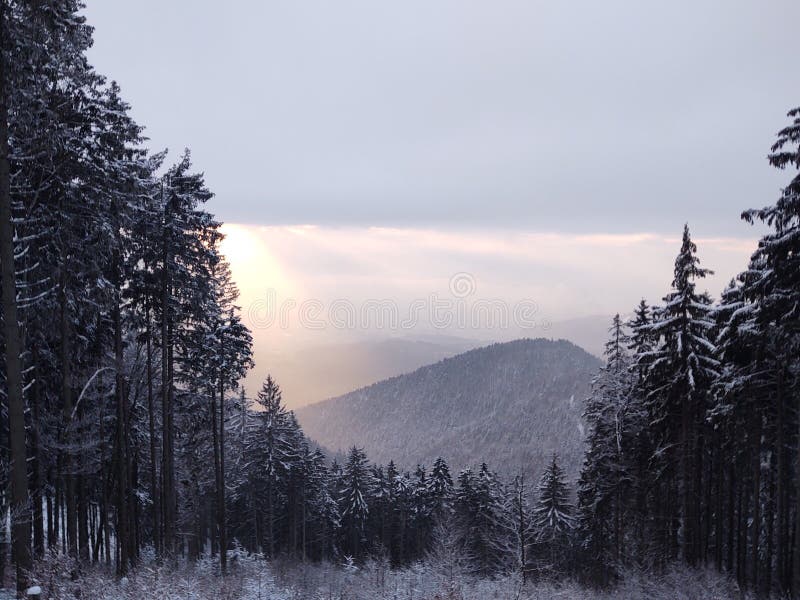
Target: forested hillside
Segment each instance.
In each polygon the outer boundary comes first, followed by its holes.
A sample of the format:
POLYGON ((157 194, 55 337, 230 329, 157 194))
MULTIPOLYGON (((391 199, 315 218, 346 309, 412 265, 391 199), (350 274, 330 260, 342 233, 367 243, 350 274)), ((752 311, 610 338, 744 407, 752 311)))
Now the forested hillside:
MULTIPOLYGON (((266 357, 272 374, 282 382, 282 387, 288 405, 298 407, 341 395, 370 384, 410 371, 485 344, 478 341, 465 338, 444 336, 424 338, 407 337, 368 339, 346 343, 330 344, 308 347, 296 352, 274 352, 266 357)), ((252 372, 250 379, 256 382, 252 389, 256 389, 260 384, 258 373, 252 372)))
POLYGON ((457 469, 485 461, 510 474, 523 468, 527 473, 538 473, 554 451, 559 452, 569 473, 577 475, 583 450, 581 416, 583 399, 589 394, 589 382, 601 362, 570 342, 526 339, 476 349, 333 399, 300 409, 297 417, 309 436, 332 450, 344 450, 353 445, 362 445, 371 458, 382 464, 394 459, 399 466, 412 468, 418 464, 429 465, 440 455, 457 469))

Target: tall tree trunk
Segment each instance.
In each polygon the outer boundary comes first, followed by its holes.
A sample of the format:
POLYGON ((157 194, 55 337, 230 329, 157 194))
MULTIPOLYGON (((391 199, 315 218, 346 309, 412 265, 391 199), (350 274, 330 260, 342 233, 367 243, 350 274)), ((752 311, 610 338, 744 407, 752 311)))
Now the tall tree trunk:
POLYGON ((734 554, 735 542, 735 533, 736 529, 735 522, 736 472, 735 461, 732 456, 729 461, 728 478, 728 495, 727 518, 727 553, 726 560, 727 568, 730 574, 734 574, 735 570, 734 554))
MULTIPOLYGON (((129 554, 132 563, 138 562, 140 554, 140 550, 142 543, 140 506, 135 497, 130 500, 130 521, 131 539, 129 554)), ((130 452, 130 446, 128 454, 132 456, 132 460, 129 469, 130 490, 135 490, 139 489, 139 464, 133 452, 130 452)), ((131 439, 130 428, 125 437, 129 440, 131 439)), ((126 420, 129 428, 130 426, 130 417, 126 420)))
POLYGON ((761 414, 756 412, 754 419, 753 462, 752 466, 753 472, 753 485, 752 489, 753 501, 753 507, 752 520, 753 524, 752 545, 753 566, 752 581, 753 589, 758 590, 760 583, 759 575, 760 549, 761 517, 760 511, 761 507, 761 456, 760 447, 761 441, 762 419, 761 414))
POLYGON ((152 353, 152 333, 149 302, 149 297, 146 301, 146 355, 149 432, 150 468, 150 487, 152 506, 153 534, 153 544, 157 555, 161 555, 162 550, 161 541, 161 501, 158 491, 157 455, 156 446, 155 419, 152 353))
MULTIPOLYGON (((170 531, 168 537, 170 555, 174 557, 178 548, 177 523, 178 513, 175 465, 175 452, 174 435, 175 431, 174 420, 174 409, 175 391, 173 386, 174 378, 174 347, 171 342, 168 348, 167 370, 168 374, 168 424, 164 431, 164 436, 167 442, 166 462, 169 493, 163 499, 169 515, 170 531)), ((168 339, 173 340, 174 323, 169 322, 168 339)))
POLYGON ((737 568, 737 580, 741 587, 747 588, 747 542, 748 538, 747 531, 748 524, 747 513, 747 500, 748 494, 746 485, 742 485, 738 487, 738 518, 737 549, 738 553, 737 568))
MULTIPOLYGON (((85 461, 84 450, 86 442, 82 432, 78 439, 74 440, 78 451, 73 462, 76 497, 75 502, 75 516, 76 522, 78 558, 83 563, 87 563, 89 559, 88 532, 88 523, 87 476, 84 472, 84 465, 85 461)), ((84 419, 83 405, 75 404, 76 419, 84 419)))
POLYGON ((264 553, 263 534, 261 523, 261 516, 256 499, 255 489, 251 486, 250 501, 250 512, 252 519, 252 535, 253 551, 257 553, 264 553))
POLYGON ((788 521, 787 513, 788 509, 786 484, 788 479, 785 456, 786 451, 785 442, 785 410, 782 386, 782 378, 783 370, 779 365, 776 390, 777 420, 776 427, 777 431, 775 448, 777 463, 776 492, 777 508, 776 564, 777 568, 777 590, 780 595, 788 591, 786 564, 788 521))
POLYGON ((723 449, 721 445, 722 439, 721 433, 715 430, 714 437, 714 449, 712 463, 714 470, 714 485, 715 511, 714 536, 715 566, 717 570, 721 572, 723 567, 723 513, 724 491, 724 463, 722 459, 723 449))
POLYGON ((58 475, 61 471, 63 457, 58 456, 56 462, 57 469, 53 474, 52 479, 54 487, 53 531, 53 549, 58 550, 59 543, 59 539, 64 540, 63 536, 60 535, 61 521, 62 486, 62 480, 58 475))
POLYGON ((690 429, 693 412, 690 407, 691 395, 687 393, 681 403, 681 424, 679 449, 680 447, 680 469, 679 480, 682 532, 681 547, 684 560, 690 565, 694 564, 692 553, 692 528, 693 524, 692 513, 692 507, 693 503, 691 487, 692 478, 691 459, 690 429))
POLYGON ((127 573, 131 558, 130 553, 129 504, 128 500, 129 488, 127 429, 126 422, 127 416, 122 339, 121 292, 121 282, 120 227, 118 221, 119 207, 114 199, 113 211, 115 220, 115 244, 112 259, 113 266, 114 300, 113 312, 116 416, 116 445, 117 515, 117 533, 120 552, 116 575, 122 576, 127 573))
MULTIPOLYGON (((301 542, 302 546, 301 551, 301 559, 304 564, 307 560, 307 494, 306 479, 304 476, 302 491, 302 511, 301 534, 301 542)), ((389 546, 384 543, 384 547, 388 548, 389 546)), ((382 516, 382 523, 384 519, 382 516)))
POLYGON ((103 511, 103 544, 105 555, 105 562, 108 568, 111 566, 111 530, 109 518, 110 490, 113 481, 111 469, 109 469, 102 487, 103 491, 102 501, 103 511))
POLYGON ((96 511, 93 506, 90 506, 89 515, 89 526, 88 530, 89 534, 89 540, 90 558, 93 564, 96 563, 96 557, 94 551, 96 535, 97 521, 97 515, 96 511))
POLYGON ((64 494, 65 496, 64 485, 62 484, 59 496, 59 506, 61 530, 60 537, 62 541, 62 546, 61 550, 62 554, 67 554, 67 535, 66 512, 64 494))
POLYGON ((772 590, 773 572, 774 538, 775 512, 775 504, 776 500, 775 493, 775 480, 774 463, 770 462, 770 468, 767 472, 768 481, 767 486, 769 499, 768 510, 765 515, 766 524, 767 528, 766 533, 766 541, 767 547, 766 554, 763 592, 765 597, 769 597, 772 590))
MULTIPOLYGON (((164 206, 164 231, 162 264, 161 299, 162 321, 161 325, 162 351, 162 492, 164 535, 163 543, 164 553, 171 557, 175 556, 175 525, 175 513, 174 508, 175 496, 174 461, 172 441, 172 418, 173 414, 172 401, 172 356, 170 291, 171 287, 170 276, 170 241, 169 237, 170 215, 168 201, 164 206)), ((163 200, 163 183, 162 185, 162 202, 163 200)))
POLYGON ((73 408, 72 397, 70 339, 69 312, 66 287, 65 259, 62 252, 62 265, 60 301, 60 352, 61 374, 61 392, 63 408, 63 433, 65 450, 63 455, 62 472, 64 483, 64 494, 66 537, 65 542, 68 554, 74 558, 78 558, 77 547, 77 538, 76 496, 73 453, 73 408))
POLYGON ((216 401, 216 393, 212 388, 210 396, 210 410, 212 422, 212 437, 215 484, 215 500, 213 503, 214 509, 215 525, 217 530, 220 548, 220 566, 222 574, 226 574, 225 550, 223 546, 224 514, 224 502, 222 490, 220 451, 220 439, 218 431, 216 401))
MULTIPOLYGON (((49 549, 57 547, 57 538, 56 534, 57 530, 57 522, 55 518, 56 516, 54 509, 54 491, 52 491, 47 493, 46 497, 47 515, 47 546, 49 549)), ((48 469, 48 474, 47 478, 51 485, 58 485, 54 481, 52 468, 48 469)))
MULTIPOLYGON (((82 471, 76 478, 77 498, 77 522, 79 559, 84 563, 88 563, 90 557, 89 550, 88 519, 87 477, 82 471)), ((84 462, 81 457, 81 464, 84 462)))
MULTIPOLYGON (((40 374, 37 370, 35 375, 36 379, 32 387, 31 400, 31 441, 30 445, 32 458, 31 463, 32 486, 33 524, 33 542, 34 554, 37 559, 43 557, 45 544, 44 537, 43 494, 44 482, 42 476, 42 469, 40 455, 40 447, 39 424, 40 413, 39 409, 41 400, 40 385, 40 374)), ((33 358, 34 365, 39 365, 39 358, 35 348, 33 358)))
POLYGON ((220 401, 219 420, 219 465, 220 481, 218 494, 219 510, 218 516, 219 520, 220 554, 221 569, 224 576, 227 572, 227 530, 226 507, 225 480, 225 411, 224 388, 224 380, 221 374, 219 384, 219 395, 220 401))
POLYGON ((696 565, 696 540, 697 536, 696 525, 695 505, 697 492, 694 488, 695 484, 695 449, 696 445, 695 430, 695 406, 696 398, 689 392, 682 405, 682 442, 680 446, 682 450, 682 470, 681 475, 683 540, 682 538, 683 555, 688 564, 692 566, 696 565))
POLYGON ((692 489, 692 512, 693 546, 692 552, 695 566, 704 558, 704 525, 703 510, 704 490, 704 466, 705 438, 703 428, 705 421, 705 396, 695 401, 695 413, 692 423, 692 433, 691 437, 693 450, 692 459, 692 476, 693 480, 692 489))
POLYGON ((10 190, 9 140, 8 121, 8 97, 10 92, 7 88, 8 75, 5 50, 6 0, 0 0, 0 41, 3 45, 0 49, 0 286, 2 290, 3 324, 8 410, 8 420, 11 466, 12 551, 17 570, 17 587, 19 594, 27 588, 28 574, 32 564, 31 545, 31 515, 28 491, 28 475, 25 420, 21 358, 22 348, 16 295, 17 291, 14 257, 14 231, 10 190))
MULTIPOLYGON (((792 589, 795 597, 800 597, 800 482, 796 484, 795 499, 795 519, 794 542, 792 568, 792 589)), ((795 440, 796 452, 796 469, 800 470, 800 419, 798 419, 798 432, 795 440)), ((800 405, 800 393, 797 399, 798 404, 800 405)), ((795 409, 800 410, 800 406, 795 409)))
POLYGON ((267 527, 267 531, 269 539, 269 557, 272 561, 275 557, 274 513, 273 488, 273 475, 269 474, 267 483, 268 487, 267 491, 268 501, 268 512, 267 516, 268 520, 267 527))

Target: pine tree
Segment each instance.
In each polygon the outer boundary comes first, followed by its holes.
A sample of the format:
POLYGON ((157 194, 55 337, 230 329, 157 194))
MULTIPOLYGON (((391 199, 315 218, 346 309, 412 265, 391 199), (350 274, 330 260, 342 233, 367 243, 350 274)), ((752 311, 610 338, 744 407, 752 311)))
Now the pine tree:
MULTIPOLYGON (((5 376, 9 421, 11 486, 12 541, 14 560, 17 567, 17 589, 21 594, 27 587, 27 572, 31 567, 30 526, 28 496, 27 460, 21 356, 23 349, 18 315, 14 241, 15 237, 10 184, 8 112, 10 89, 9 65, 4 47, 0 51, 0 287, 2 291, 3 338, 5 343, 5 376)), ((5 41, 8 16, 6 1, 2 0, 0 4, 0 24, 5 41)))
POLYGON ((421 556, 429 546, 430 540, 430 533, 433 528, 433 501, 430 495, 428 475, 423 465, 418 465, 412 478, 411 498, 412 506, 412 529, 414 533, 412 555, 421 556))
POLYGON ((340 518, 337 504, 331 493, 329 473, 324 454, 319 450, 309 451, 307 445, 303 457, 305 468, 305 477, 304 516, 302 532, 303 546, 303 559, 310 556, 318 560, 324 557, 331 557, 335 554, 334 535, 340 524, 340 518))
POLYGON ((626 464, 633 498, 629 499, 629 513, 625 518, 630 534, 628 544, 630 550, 627 554, 629 558, 641 564, 650 548, 651 538, 650 532, 652 524, 651 508, 648 504, 648 494, 655 484, 650 462, 655 450, 650 428, 648 404, 647 400, 649 392, 646 386, 645 377, 651 354, 658 340, 650 329, 652 322, 651 310, 643 298, 634 311, 634 315, 627 325, 631 332, 628 346, 630 366, 630 389, 628 394, 627 411, 628 448, 626 464))
POLYGON ((175 383, 188 383, 192 378, 194 366, 190 354, 181 354, 179 350, 192 347, 192 320, 202 321, 202 312, 210 283, 209 260, 211 250, 219 239, 218 224, 210 214, 199 207, 213 196, 205 184, 202 174, 191 172, 190 152, 186 150, 178 163, 171 167, 163 177, 162 220, 160 245, 161 254, 156 273, 161 287, 160 301, 162 365, 162 459, 164 550, 167 555, 174 555, 176 548, 177 498, 175 463, 175 383))
POLYGON ((374 465, 371 470, 373 483, 372 502, 369 508, 369 528, 374 534, 377 553, 391 552, 391 535, 393 520, 393 512, 395 500, 393 483, 387 476, 382 466, 374 465))
POLYGON ((640 382, 645 372, 640 367, 645 366, 646 362, 640 366, 639 361, 651 352, 653 348, 655 340, 650 328, 652 321, 651 310, 645 299, 642 299, 635 309, 633 318, 628 321, 627 325, 631 332, 629 339, 628 349, 632 355, 634 366, 636 366, 640 382))
POLYGON ((269 374, 255 400, 262 410, 253 413, 254 426, 249 433, 246 452, 249 465, 249 485, 253 487, 253 500, 254 530, 261 533, 258 539, 262 550, 271 558, 276 556, 278 544, 277 522, 280 516, 279 502, 285 491, 285 486, 292 462, 298 449, 293 446, 294 434, 289 419, 289 415, 282 403, 282 392, 276 383, 269 374), (263 530, 259 525, 261 518, 265 522, 263 530))
MULTIPOLYGON (((795 518, 794 536, 787 531, 793 495, 795 514, 800 514, 800 492, 790 474, 792 466, 800 456, 800 421, 796 418, 798 391, 798 357, 800 353, 800 107, 787 113, 792 123, 781 130, 768 158, 775 168, 793 170, 792 178, 776 203, 761 209, 745 211, 741 216, 750 223, 760 221, 771 229, 762 237, 746 271, 740 277, 742 285, 741 295, 747 304, 740 312, 731 315, 731 321, 739 338, 745 337, 753 351, 753 364, 746 364, 747 356, 735 363, 743 373, 732 383, 739 384, 752 398, 754 387, 761 401, 749 404, 760 415, 752 418, 758 425, 764 415, 774 420, 776 469, 777 553, 777 579, 780 592, 800 589, 800 519, 795 518), (787 447, 795 453, 794 458, 784 451, 787 447), (794 537, 794 547, 788 547, 794 537), (738 324, 745 316, 746 323, 738 324)), ((752 542, 754 549, 759 548, 756 539, 752 542)))
POLYGON ((696 291, 696 282, 712 272, 700 267, 695 248, 686 225, 680 252, 676 258, 672 291, 664 297, 664 305, 654 309, 653 323, 644 330, 659 338, 657 346, 645 356, 647 397, 656 448, 655 464, 659 470, 659 496, 664 502, 657 516, 666 526, 660 535, 662 546, 670 557, 680 548, 687 562, 693 566, 701 557, 703 524, 700 504, 703 497, 705 467, 703 460, 709 434, 705 419, 709 406, 709 390, 718 373, 719 363, 715 356, 716 349, 710 338, 714 326, 710 296, 696 291))
POLYGON ((197 342, 192 355, 193 365, 202 366, 200 378, 208 390, 214 466, 216 524, 220 547, 220 565, 223 575, 227 569, 227 541, 225 479, 225 395, 227 391, 235 388, 239 381, 252 366, 252 337, 249 330, 241 321, 236 303, 239 293, 233 281, 229 265, 216 247, 209 257, 210 288, 206 300, 203 321, 195 325, 195 338, 197 342))
MULTIPOLYGON (((715 563, 721 570, 724 557, 726 567, 746 587, 747 576, 740 561, 733 558, 733 545, 745 546, 744 542, 735 544, 727 539, 723 532, 726 528, 740 540, 747 537, 746 528, 741 519, 735 519, 731 505, 749 493, 753 494, 753 517, 758 526, 752 527, 753 557, 759 556, 760 526, 762 452, 761 448, 764 428, 772 429, 764 419, 770 415, 762 409, 771 402, 764 396, 770 386, 772 354, 753 319, 753 305, 744 299, 741 286, 732 280, 723 293, 714 314, 716 322, 716 342, 721 363, 720 372, 713 389, 713 404, 708 416, 714 428, 711 452, 715 462, 712 466, 716 490, 714 533, 715 563), (725 517, 736 520, 736 526, 724 521, 725 517)), ((779 539, 779 554, 783 563, 784 545, 783 540, 779 539)), ((779 426, 775 432, 776 439, 781 440, 784 428, 779 426)), ((784 453, 776 449, 779 456, 777 463, 782 467, 784 453)), ((754 579, 758 580, 758 568, 754 568, 754 579)))
POLYGON ((503 509, 499 516, 500 533, 494 541, 495 546, 511 572, 518 573, 521 581, 525 583, 530 567, 530 550, 536 534, 524 474, 519 474, 513 478, 512 482, 507 487, 503 495, 503 509))
POLYGON ((565 563, 570 547, 575 524, 573 507, 570 501, 570 494, 566 481, 566 477, 558 462, 558 456, 554 454, 550 463, 542 475, 536 493, 537 498, 533 511, 533 526, 536 533, 536 541, 540 556, 549 557, 549 570, 557 570, 565 563))
POLYGON ((374 487, 374 483, 366 455, 363 450, 354 446, 350 450, 345 464, 342 471, 341 478, 339 503, 342 520, 343 543, 342 548, 345 555, 360 560, 368 549, 367 522, 374 487))
POLYGON ((453 495, 453 483, 449 468, 445 460, 441 457, 437 457, 434 462, 428 482, 428 497, 430 498, 432 515, 435 519, 439 520, 448 519, 452 511, 453 495))
POLYGON ((400 565, 406 565, 411 560, 411 541, 413 537, 412 527, 413 519, 413 487, 408 473, 399 472, 393 462, 389 462, 386 475, 392 500, 392 506, 390 510, 392 517, 390 536, 392 540, 391 549, 392 563, 400 565))
POLYGON ((162 535, 162 521, 163 507, 160 480, 158 452, 163 443, 158 431, 161 419, 160 403, 162 395, 155 392, 159 388, 163 389, 163 375, 157 347, 160 342, 156 325, 156 315, 163 298, 159 280, 160 276, 156 269, 161 256, 161 224, 163 184, 154 174, 162 167, 165 156, 164 152, 148 157, 147 168, 149 175, 140 182, 137 209, 133 212, 129 226, 127 284, 124 295, 128 303, 128 326, 137 333, 137 343, 144 346, 146 370, 147 420, 146 424, 148 445, 149 494, 153 546, 157 554, 163 554, 162 535))
MULTIPOLYGON (((610 338, 605 347, 606 364, 592 382, 592 395, 587 401, 584 418, 588 425, 587 450, 579 484, 580 530, 583 544, 597 573, 605 578, 612 564, 619 564, 623 558, 626 532, 632 512, 630 502, 634 486, 633 473, 636 463, 636 442, 643 424, 642 412, 636 400, 631 360, 628 351, 631 341, 624 330, 621 318, 618 313, 614 318, 610 330, 610 338)), ((639 322, 646 316, 645 305, 640 304, 638 318, 639 322)))
POLYGON ((467 558, 473 565, 475 573, 482 576, 490 576, 497 572, 502 563, 502 557, 497 547, 497 541, 503 534, 500 522, 503 508, 501 491, 495 476, 484 462, 476 476, 469 468, 459 474, 455 498, 455 521, 460 532, 460 543, 466 550, 467 558))

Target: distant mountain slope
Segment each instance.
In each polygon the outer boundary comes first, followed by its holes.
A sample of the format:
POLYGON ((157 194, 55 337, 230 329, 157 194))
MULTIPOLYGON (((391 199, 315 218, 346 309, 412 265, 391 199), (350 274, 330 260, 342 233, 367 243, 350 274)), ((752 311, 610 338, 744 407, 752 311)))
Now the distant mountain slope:
POLYGON ((354 444, 363 446, 372 460, 384 464, 393 458, 398 465, 411 468, 418 463, 429 465, 439 455, 445 457, 454 469, 486 461, 495 470, 513 471, 522 467, 536 475, 554 450, 563 457, 565 467, 573 476, 579 469, 582 452, 580 417, 584 398, 588 395, 590 381, 600 364, 599 359, 565 340, 525 339, 476 349, 422 368, 298 410, 298 417, 306 434, 332 450, 343 450, 354 444))
MULTIPOLYGON (((306 347, 294 353, 282 353, 262 354, 261 360, 270 365, 270 373, 280 382, 284 400, 291 409, 349 392, 354 389, 405 373, 485 344, 476 340, 444 336, 430 339, 397 338, 361 340, 344 343, 306 347)), ((252 394, 261 387, 263 373, 253 369, 246 383, 252 394)))

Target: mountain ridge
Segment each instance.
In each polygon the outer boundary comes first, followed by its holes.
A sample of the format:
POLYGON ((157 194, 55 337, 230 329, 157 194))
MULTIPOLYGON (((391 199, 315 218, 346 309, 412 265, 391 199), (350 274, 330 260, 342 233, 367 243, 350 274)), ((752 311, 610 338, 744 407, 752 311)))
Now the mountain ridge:
POLYGON ((413 468, 417 463, 429 465, 440 454, 456 469, 476 465, 484 461, 497 470, 538 471, 553 452, 560 453, 569 473, 577 474, 582 453, 581 410, 591 379, 602 361, 568 340, 523 339, 483 346, 360 388, 348 393, 300 408, 296 411, 301 424, 310 437, 331 450, 342 451, 352 445, 362 446, 375 462, 384 464, 393 459, 400 467, 413 468))

